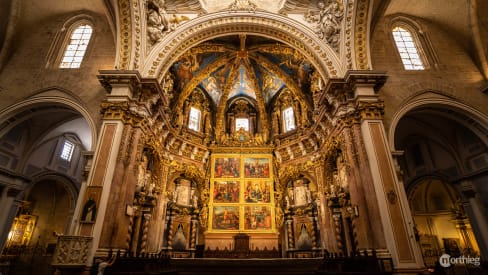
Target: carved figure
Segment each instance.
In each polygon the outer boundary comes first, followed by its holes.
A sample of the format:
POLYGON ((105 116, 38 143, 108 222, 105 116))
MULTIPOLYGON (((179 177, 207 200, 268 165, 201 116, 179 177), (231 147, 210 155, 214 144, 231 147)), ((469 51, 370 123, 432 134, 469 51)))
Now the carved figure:
POLYGON ((337 50, 339 45, 340 32, 341 28, 341 24, 344 14, 342 6, 337 0, 330 0, 327 6, 323 1, 318 2, 317 6, 319 10, 318 14, 314 14, 313 12, 309 12, 306 16, 306 20, 311 23, 317 23, 316 32, 321 39, 325 39, 333 48, 337 50))
POLYGON ((148 7, 149 7, 147 18, 147 28, 148 36, 150 44, 154 44, 159 41, 163 37, 163 33, 170 31, 169 26, 170 21, 168 15, 164 6, 165 4, 164 0, 150 0, 148 7))

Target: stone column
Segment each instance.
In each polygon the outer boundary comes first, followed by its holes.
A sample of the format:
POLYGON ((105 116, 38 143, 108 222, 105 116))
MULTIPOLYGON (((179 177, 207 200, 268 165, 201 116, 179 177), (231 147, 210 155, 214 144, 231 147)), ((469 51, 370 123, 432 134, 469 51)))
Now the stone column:
POLYGON ((488 237, 486 233, 488 230, 488 223, 486 219, 486 215, 477 197, 476 196, 477 192, 475 190, 472 181, 465 180, 460 183, 461 192, 467 200, 468 204, 467 211, 469 215, 472 228, 476 235, 476 239, 480 252, 481 256, 485 261, 488 260, 488 237))
POLYGON ((382 227, 388 250, 391 254, 395 268, 402 270, 414 270, 423 267, 420 249, 416 244, 413 228, 413 221, 408 204, 404 186, 400 186, 395 170, 393 158, 388 146, 386 134, 382 120, 383 104, 379 100, 376 93, 386 80, 386 74, 379 72, 367 72, 349 71, 345 79, 353 89, 356 108, 360 116, 361 134, 368 160, 373 182, 372 182, 381 218, 382 227))
POLYGON ((128 230, 130 219, 126 212, 127 205, 131 205, 133 200, 136 180, 134 164, 141 131, 138 127, 144 117, 144 108, 138 105, 133 96, 139 87, 141 80, 137 72, 102 71, 99 80, 109 93, 106 100, 102 104, 101 108, 103 113, 102 123, 93 159, 93 164, 86 185, 82 186, 80 194, 81 199, 74 217, 80 217, 87 197, 87 192, 98 193, 96 200, 96 219, 91 222, 78 221, 79 225, 76 231, 77 235, 93 237, 93 242, 89 254, 87 266, 91 265, 95 254, 105 257, 109 249, 125 249, 128 230))

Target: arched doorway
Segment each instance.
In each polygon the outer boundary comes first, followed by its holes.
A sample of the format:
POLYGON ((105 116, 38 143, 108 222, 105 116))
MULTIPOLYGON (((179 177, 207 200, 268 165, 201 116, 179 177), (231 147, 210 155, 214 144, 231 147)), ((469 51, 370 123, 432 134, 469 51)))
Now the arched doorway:
POLYGON ((409 189, 408 197, 410 206, 415 224, 416 232, 416 237, 421 249, 425 264, 428 266, 434 266, 436 262, 442 254, 446 253, 454 257, 458 257, 462 255, 468 255, 475 256, 479 255, 479 249, 459 194, 454 188, 439 178, 432 178, 424 177, 412 185, 409 189))
POLYGON ((47 274, 52 272, 50 267, 51 259, 59 234, 70 234, 70 226, 78 195, 84 180, 86 159, 91 155, 85 153, 93 148, 94 140, 94 125, 86 110, 72 97, 65 92, 58 90, 50 90, 38 94, 4 109, 0 114, 0 148, 1 167, 0 180, 1 193, 0 198, 0 245, 3 257, 9 258, 13 269, 18 271, 18 274, 47 274))
POLYGON ((485 139, 487 130, 476 116, 461 106, 463 104, 448 100, 446 105, 439 103, 444 100, 436 102, 416 102, 416 106, 407 111, 399 110, 403 114, 394 128, 394 146, 396 150, 403 152, 399 162, 414 219, 417 224, 418 238, 426 264, 432 264, 439 258, 436 254, 451 253, 463 255, 480 253, 482 258, 486 256, 486 217, 481 214, 486 208, 486 176, 483 171, 488 167, 488 147, 485 139))

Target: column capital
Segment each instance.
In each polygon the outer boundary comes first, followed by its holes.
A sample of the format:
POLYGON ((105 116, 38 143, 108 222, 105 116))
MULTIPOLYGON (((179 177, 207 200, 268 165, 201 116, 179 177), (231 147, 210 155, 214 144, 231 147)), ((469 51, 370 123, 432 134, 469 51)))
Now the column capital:
POLYGON ((345 82, 347 82, 354 92, 360 88, 368 87, 372 88, 375 93, 377 93, 387 80, 387 76, 385 71, 375 71, 369 70, 371 71, 357 70, 349 70, 346 74, 344 78, 345 82))
POLYGON ((474 186, 472 182, 468 180, 462 180, 459 185, 461 193, 468 199, 473 198, 475 197, 477 192, 476 191, 474 186))
POLYGON ((125 97, 132 98, 133 93, 139 85, 141 81, 141 77, 138 71, 120 70, 100 70, 97 76, 101 84, 111 96, 125 97))

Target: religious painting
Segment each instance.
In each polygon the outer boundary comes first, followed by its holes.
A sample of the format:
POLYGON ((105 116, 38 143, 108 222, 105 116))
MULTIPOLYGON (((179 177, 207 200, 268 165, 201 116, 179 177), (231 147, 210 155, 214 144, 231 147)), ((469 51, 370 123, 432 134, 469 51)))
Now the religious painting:
POLYGON ((268 178, 270 175, 270 162, 268 158, 245 158, 244 161, 244 174, 246 178, 268 178))
POLYGON ((296 206, 308 205, 307 204, 311 203, 311 198, 310 191, 307 185, 305 184, 303 179, 299 179, 294 182, 294 190, 293 194, 294 204, 296 206))
POLYGON ((240 182, 232 181, 214 181, 213 184, 213 202, 222 203, 237 203, 239 202, 240 194, 240 182))
POLYGON ((180 179, 179 182, 176 187, 175 194, 175 200, 177 204, 182 205, 190 205, 190 197, 191 183, 189 180, 185 179, 180 179))
POLYGON ((244 201, 248 203, 270 203, 271 193, 271 185, 269 181, 261 180, 262 181, 256 180, 258 181, 247 181, 245 182, 244 193, 244 201))
POLYGON ((215 158, 214 163, 214 177, 217 178, 236 178, 240 177, 240 160, 239 158, 235 158, 219 157, 220 158, 215 158))
POLYGON ((88 186, 85 193, 85 197, 82 210, 81 213, 80 222, 83 223, 95 223, 98 210, 99 202, 101 195, 102 187, 100 186, 88 186))
POLYGON ((203 85, 205 89, 215 103, 218 105, 221 95, 221 91, 220 86, 216 77, 212 76, 209 76, 204 82, 203 80, 203 85))
POLYGON ((244 230, 268 230, 272 229, 272 215, 270 206, 264 205, 255 205, 251 206, 245 206, 244 211, 244 230))
POLYGON ((239 230, 239 206, 232 206, 226 205, 228 206, 213 206, 212 223, 212 229, 217 230, 239 230))

